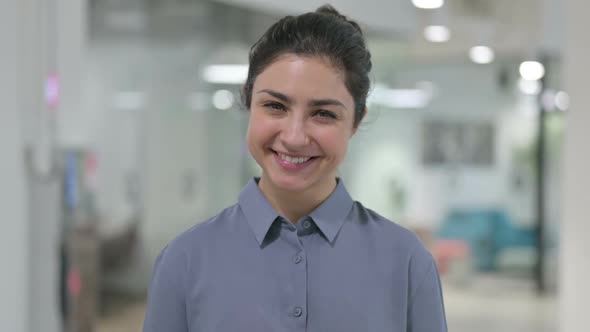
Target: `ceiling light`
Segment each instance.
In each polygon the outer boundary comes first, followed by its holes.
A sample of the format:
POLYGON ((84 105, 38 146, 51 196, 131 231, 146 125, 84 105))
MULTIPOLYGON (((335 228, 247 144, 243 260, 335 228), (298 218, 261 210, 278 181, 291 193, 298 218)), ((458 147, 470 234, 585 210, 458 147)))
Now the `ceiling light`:
POLYGON ((444 3, 444 0, 412 0, 412 4, 413 3, 415 7, 422 9, 434 9, 442 7, 444 3))
POLYGON ((534 61, 525 61, 520 64, 519 71, 522 78, 526 80, 532 80, 532 81, 541 79, 545 75, 545 70, 544 66, 540 62, 534 61))
POLYGON ((437 25, 433 25, 431 26, 427 26, 424 30, 424 36, 428 41, 435 42, 445 42, 449 40, 450 38, 450 30, 445 26, 437 25))
POLYGON ((234 100, 232 92, 231 92, 227 90, 218 90, 213 94, 212 99, 213 104, 217 109, 222 110, 226 110, 230 109, 233 105, 234 100))
POLYGON ((495 56, 494 52, 490 47, 484 46, 473 46, 469 51, 469 56, 471 60, 475 63, 482 64, 488 64, 492 62, 494 60, 495 56))
POLYGON ((203 79, 209 83, 222 84, 240 84, 244 83, 247 78, 248 70, 248 65, 211 65, 206 67, 203 73, 203 79))
POLYGON ((526 80, 521 78, 518 82, 518 86, 521 92, 528 95, 536 95, 540 93, 541 89, 541 85, 539 81, 537 80, 526 80))
POLYGON ((432 97, 430 92, 419 89, 393 89, 381 84, 376 84, 368 98, 368 103, 381 105, 387 107, 397 109, 417 109, 426 107, 429 103, 432 97))

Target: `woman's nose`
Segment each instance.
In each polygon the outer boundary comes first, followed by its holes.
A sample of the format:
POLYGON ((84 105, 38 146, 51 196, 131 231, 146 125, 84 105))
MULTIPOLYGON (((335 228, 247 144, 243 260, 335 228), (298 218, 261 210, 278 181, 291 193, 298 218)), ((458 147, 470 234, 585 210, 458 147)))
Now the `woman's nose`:
POLYGON ((306 132, 306 128, 303 119, 290 118, 286 120, 281 133, 280 137, 282 141, 286 148, 295 150, 308 144, 309 144, 309 138, 306 132))

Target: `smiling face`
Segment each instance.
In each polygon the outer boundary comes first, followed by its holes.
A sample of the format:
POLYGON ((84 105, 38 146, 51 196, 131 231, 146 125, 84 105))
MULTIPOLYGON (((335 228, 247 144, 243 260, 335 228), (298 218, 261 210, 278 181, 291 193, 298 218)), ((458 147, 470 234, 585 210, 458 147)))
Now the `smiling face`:
POLYGON ((250 107, 251 111, 247 139, 250 152, 262 169, 262 181, 275 189, 296 193, 303 193, 317 190, 331 192, 335 183, 337 168, 346 155, 349 140, 354 133, 354 100, 346 88, 344 80, 344 74, 321 57, 301 57, 290 53, 280 57, 261 72, 254 82, 250 107))

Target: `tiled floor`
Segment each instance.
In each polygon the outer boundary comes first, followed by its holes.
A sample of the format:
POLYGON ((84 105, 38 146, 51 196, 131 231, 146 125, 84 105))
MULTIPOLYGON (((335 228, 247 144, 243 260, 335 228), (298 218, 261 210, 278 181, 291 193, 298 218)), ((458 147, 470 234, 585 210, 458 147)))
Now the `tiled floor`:
MULTIPOLYGON (((460 286, 446 281, 444 289, 449 332, 552 332, 557 331, 557 306, 555 298, 551 296, 538 297, 534 292, 532 284, 529 280, 504 278, 496 276, 478 276, 465 285, 460 286)), ((144 303, 136 303, 114 310, 110 310, 110 314, 101 320, 98 332, 131 332, 140 331, 145 308, 144 303)))
POLYGON ((141 331, 145 308, 145 303, 135 303, 128 305, 110 313, 107 317, 102 318, 99 324, 97 332, 136 332, 141 331))
POLYGON ((449 331, 456 332, 552 332, 557 331, 557 303, 555 295, 538 296, 534 291, 534 286, 530 280, 501 278, 494 276, 481 276, 471 281, 468 286, 462 287, 447 283, 444 287, 445 299, 449 331))

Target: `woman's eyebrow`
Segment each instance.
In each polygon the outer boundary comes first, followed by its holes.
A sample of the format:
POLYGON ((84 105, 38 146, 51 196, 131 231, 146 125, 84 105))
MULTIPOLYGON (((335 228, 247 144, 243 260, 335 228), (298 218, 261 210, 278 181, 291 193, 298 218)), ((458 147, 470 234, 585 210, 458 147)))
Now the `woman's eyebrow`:
MULTIPOLYGON (((343 107, 346 110, 346 106, 338 100, 334 99, 314 99, 316 100, 311 100, 308 104, 309 107, 314 107, 329 106, 331 105, 343 107)), ((294 99, 282 93, 269 89, 263 89, 256 92, 257 93, 266 93, 288 104, 292 104, 294 99)))
POLYGON ((256 92, 257 94, 262 93, 266 93, 288 104, 292 104, 292 98, 291 98, 284 94, 270 89, 263 89, 256 92))
POLYGON ((311 107, 315 107, 328 106, 333 105, 342 107, 346 110, 346 106, 341 102, 335 99, 320 99, 316 100, 312 100, 307 104, 311 107))

